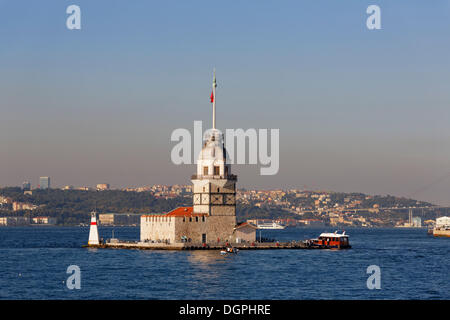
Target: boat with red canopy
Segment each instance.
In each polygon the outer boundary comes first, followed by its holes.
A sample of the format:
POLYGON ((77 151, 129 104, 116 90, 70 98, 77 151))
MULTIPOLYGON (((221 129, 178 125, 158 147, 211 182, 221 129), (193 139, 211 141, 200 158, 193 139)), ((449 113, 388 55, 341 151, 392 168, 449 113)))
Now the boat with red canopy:
POLYGON ((322 233, 317 239, 313 239, 309 240, 310 246, 320 248, 341 249, 346 249, 351 248, 349 241, 349 236, 343 231, 342 233, 338 233, 338 230, 333 233, 322 233))

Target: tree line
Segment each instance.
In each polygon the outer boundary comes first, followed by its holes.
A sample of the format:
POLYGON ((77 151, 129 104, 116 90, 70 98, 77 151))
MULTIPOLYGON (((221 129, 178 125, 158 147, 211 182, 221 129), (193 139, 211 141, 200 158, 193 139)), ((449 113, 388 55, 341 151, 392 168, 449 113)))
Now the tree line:
MULTIPOLYGON (((95 210, 98 213, 165 213, 181 206, 192 206, 192 196, 180 196, 168 199, 155 197, 151 192, 139 192, 116 190, 95 191, 73 190, 49 189, 42 190, 38 189, 33 190, 31 195, 25 194, 21 188, 17 187, 0 188, 0 196, 11 198, 14 201, 33 204, 39 207, 34 210, 28 210, 12 211, 11 208, 3 209, 0 215, 5 216, 9 215, 14 216, 28 216, 32 217, 43 216, 56 217, 59 225, 76 225, 89 222, 91 212, 95 210)), ((237 217, 238 221, 243 221, 254 218, 266 219, 283 218, 291 218, 295 216, 280 209, 259 208, 251 205, 242 205, 237 203, 237 217)))

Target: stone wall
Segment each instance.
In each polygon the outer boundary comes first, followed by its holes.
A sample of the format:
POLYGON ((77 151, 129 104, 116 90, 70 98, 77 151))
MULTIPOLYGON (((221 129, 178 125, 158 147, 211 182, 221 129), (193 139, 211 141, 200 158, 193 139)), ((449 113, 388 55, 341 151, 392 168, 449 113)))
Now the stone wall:
POLYGON ((211 215, 216 216, 234 216, 236 215, 236 211, 235 205, 213 205, 215 206, 211 206, 211 215))
POLYGON ((171 243, 178 242, 175 236, 175 221, 177 217, 151 216, 147 216, 143 215, 145 216, 141 216, 140 239, 142 241, 150 240, 157 241, 168 241, 171 243))
POLYGON ((202 242, 202 234, 206 234, 206 243, 217 242, 217 238, 222 241, 231 239, 236 222, 235 216, 204 216, 205 222, 200 216, 197 223, 194 216, 190 222, 187 216, 184 222, 182 218, 176 220, 176 225, 175 238, 180 240, 182 236, 185 236, 193 242, 202 242))
POLYGON ((178 242, 180 241, 183 236, 189 239, 193 242, 202 242, 202 234, 208 234, 208 216, 198 216, 196 217, 181 217, 177 218, 176 223, 175 236, 178 242))
POLYGON ((231 241, 233 237, 234 228, 236 224, 236 218, 234 215, 226 216, 205 216, 192 217, 184 216, 173 217, 155 216, 141 216, 141 233, 140 240, 144 242, 145 240, 162 241, 168 240, 171 243, 177 243, 181 242, 182 237, 185 237, 193 242, 202 242, 202 235, 206 233, 206 243, 216 242, 219 238, 221 242, 226 240, 231 241))

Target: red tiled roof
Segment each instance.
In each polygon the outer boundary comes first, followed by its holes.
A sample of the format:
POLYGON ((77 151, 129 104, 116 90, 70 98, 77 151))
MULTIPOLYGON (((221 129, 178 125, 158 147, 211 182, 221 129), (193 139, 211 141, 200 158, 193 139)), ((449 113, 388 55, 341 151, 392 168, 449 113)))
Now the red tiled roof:
POLYGON ((193 213, 193 207, 179 207, 165 214, 148 215, 144 215, 144 216, 155 217, 155 216, 160 217, 179 217, 186 216, 184 217, 201 216, 205 216, 208 214, 201 214, 193 213))
POLYGON ((173 210, 168 213, 167 212, 167 216, 192 216, 193 214, 193 207, 180 207, 173 210))

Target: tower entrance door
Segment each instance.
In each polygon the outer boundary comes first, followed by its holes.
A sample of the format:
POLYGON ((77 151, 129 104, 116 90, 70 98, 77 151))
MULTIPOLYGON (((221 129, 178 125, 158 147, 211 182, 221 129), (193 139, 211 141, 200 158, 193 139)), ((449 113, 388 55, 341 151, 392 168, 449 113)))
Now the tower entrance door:
POLYGON ((206 234, 202 234, 202 243, 206 243, 206 234))

